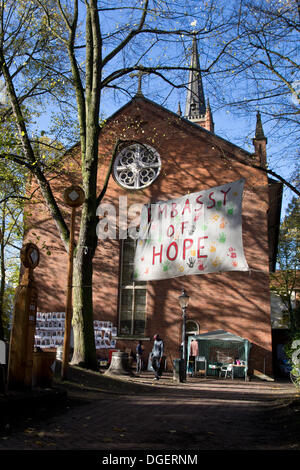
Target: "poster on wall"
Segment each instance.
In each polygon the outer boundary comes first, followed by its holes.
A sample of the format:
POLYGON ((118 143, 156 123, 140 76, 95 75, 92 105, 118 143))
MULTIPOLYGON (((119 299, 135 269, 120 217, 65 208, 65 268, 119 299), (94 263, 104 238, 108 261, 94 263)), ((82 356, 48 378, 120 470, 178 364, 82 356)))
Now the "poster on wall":
POLYGON ((244 178, 240 180, 187 195, 176 199, 144 205, 141 212, 140 229, 136 247, 134 262, 134 281, 145 281, 167 279, 187 275, 203 274, 228 271, 248 271, 249 267, 244 255, 242 237, 242 200, 244 184, 244 178))
MULTIPOLYGON (((35 347, 46 348, 55 348, 63 346, 64 341, 65 321, 65 312, 37 312, 37 318, 35 336, 35 347)), ((117 328, 113 326, 112 322, 108 321, 102 321, 94 320, 93 325, 94 325, 95 343, 96 349, 112 349, 116 347, 117 328)), ((71 347, 73 347, 73 330, 71 330, 71 347)))

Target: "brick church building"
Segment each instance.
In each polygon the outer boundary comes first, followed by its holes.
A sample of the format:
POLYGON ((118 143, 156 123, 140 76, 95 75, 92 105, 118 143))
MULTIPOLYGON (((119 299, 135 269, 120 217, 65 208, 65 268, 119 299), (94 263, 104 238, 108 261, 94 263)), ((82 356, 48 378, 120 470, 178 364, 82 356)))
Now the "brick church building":
MULTIPOLYGON (((132 276, 135 241, 130 238, 120 240, 117 233, 117 238, 99 239, 94 261, 93 291, 96 346, 99 357, 107 357, 112 349, 135 350, 138 341, 142 339, 147 355, 152 347, 153 334, 159 333, 165 344, 166 367, 171 370, 173 359, 179 357, 182 324, 181 309, 177 300, 184 287, 190 298, 187 314, 186 334, 201 334, 221 330, 248 340, 251 344, 249 360, 249 374, 255 369, 272 376, 272 344, 270 310, 269 270, 275 270, 277 240, 279 227, 282 185, 268 177, 267 173, 256 167, 267 168, 266 140, 259 113, 253 135, 254 152, 250 153, 215 134, 213 118, 209 102, 205 100, 201 74, 191 69, 184 112, 173 112, 144 97, 140 88, 134 98, 110 117, 101 130, 99 140, 99 191, 101 190, 116 141, 120 138, 129 142, 117 155, 103 203, 113 205, 118 213, 121 199, 129 208, 132 204, 165 201, 241 179, 245 180, 242 209, 243 247, 249 270, 203 274, 146 282, 134 282, 132 276), (153 159, 145 165, 144 146, 151 146, 153 159)), ((48 257, 41 252, 41 261, 34 274, 39 290, 36 344, 42 347, 54 347, 62 340, 61 328, 65 305, 67 270, 67 255, 54 225, 42 203, 33 205, 28 221, 29 227, 26 239, 48 248, 51 253, 48 257)), ((80 184, 76 170, 80 164, 80 148, 75 146, 66 160, 66 165, 70 165, 70 183, 80 184)), ((192 55, 192 68, 200 67, 197 46, 194 40, 192 55)), ((69 209, 62 203, 63 212, 68 215, 69 209)))

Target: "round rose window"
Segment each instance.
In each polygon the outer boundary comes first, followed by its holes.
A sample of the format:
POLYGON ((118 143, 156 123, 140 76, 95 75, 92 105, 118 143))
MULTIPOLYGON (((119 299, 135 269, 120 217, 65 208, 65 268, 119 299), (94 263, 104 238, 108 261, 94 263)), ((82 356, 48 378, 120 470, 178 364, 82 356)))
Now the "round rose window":
POLYGON ((119 184, 125 188, 130 189, 141 189, 151 185, 160 173, 161 163, 159 155, 155 149, 147 145, 138 144, 134 144, 123 149, 117 156, 114 165, 114 177, 119 184))

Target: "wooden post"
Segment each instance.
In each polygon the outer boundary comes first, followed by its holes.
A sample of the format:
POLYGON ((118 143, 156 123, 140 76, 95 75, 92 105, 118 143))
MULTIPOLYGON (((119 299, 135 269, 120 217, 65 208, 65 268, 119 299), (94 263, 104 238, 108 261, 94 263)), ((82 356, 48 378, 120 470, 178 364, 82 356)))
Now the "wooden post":
POLYGON ((74 241, 76 209, 78 207, 84 202, 85 198, 84 191, 78 186, 72 186, 64 191, 64 201, 72 208, 71 217, 69 244, 68 270, 67 289, 65 320, 65 324, 64 343, 62 363, 61 376, 63 379, 67 379, 67 374, 69 361, 72 317, 72 298, 73 268, 74 246, 74 241))
POLYGON ((24 267, 25 271, 20 284, 16 290, 14 302, 14 308, 12 329, 11 333, 8 370, 8 387, 18 389, 31 388, 32 382, 34 338, 36 322, 37 302, 37 290, 34 282, 33 271, 39 262, 39 250, 34 244, 28 243, 21 249, 21 260, 24 267))

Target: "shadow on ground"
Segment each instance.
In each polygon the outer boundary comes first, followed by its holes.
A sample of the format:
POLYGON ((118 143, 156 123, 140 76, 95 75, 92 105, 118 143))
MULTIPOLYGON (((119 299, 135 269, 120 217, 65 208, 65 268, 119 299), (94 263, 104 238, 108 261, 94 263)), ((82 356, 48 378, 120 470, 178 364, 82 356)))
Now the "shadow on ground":
POLYGON ((139 378, 133 374, 117 377, 73 366, 69 366, 67 380, 61 380, 58 362, 52 388, 36 390, 23 394, 11 394, 6 397, 0 397, 0 417, 2 446, 7 448, 11 445, 22 445, 22 435, 17 437, 16 432, 20 430, 28 436, 26 447, 36 448, 36 441, 41 442, 40 435, 44 434, 44 445, 71 446, 70 441, 62 442, 61 437, 55 441, 57 421, 61 423, 67 440, 82 433, 81 439, 89 439, 85 445, 90 449, 145 449, 228 449, 241 448, 267 450, 279 449, 300 450, 300 398, 292 384, 285 382, 263 382, 257 379, 246 382, 242 380, 188 378, 187 383, 179 383, 173 380, 172 374, 166 372, 159 381, 154 381, 153 373, 144 371, 139 378), (82 423, 86 423, 86 414, 89 418, 89 428, 82 427, 82 423), (47 443, 47 433, 50 428, 52 436, 47 443))

